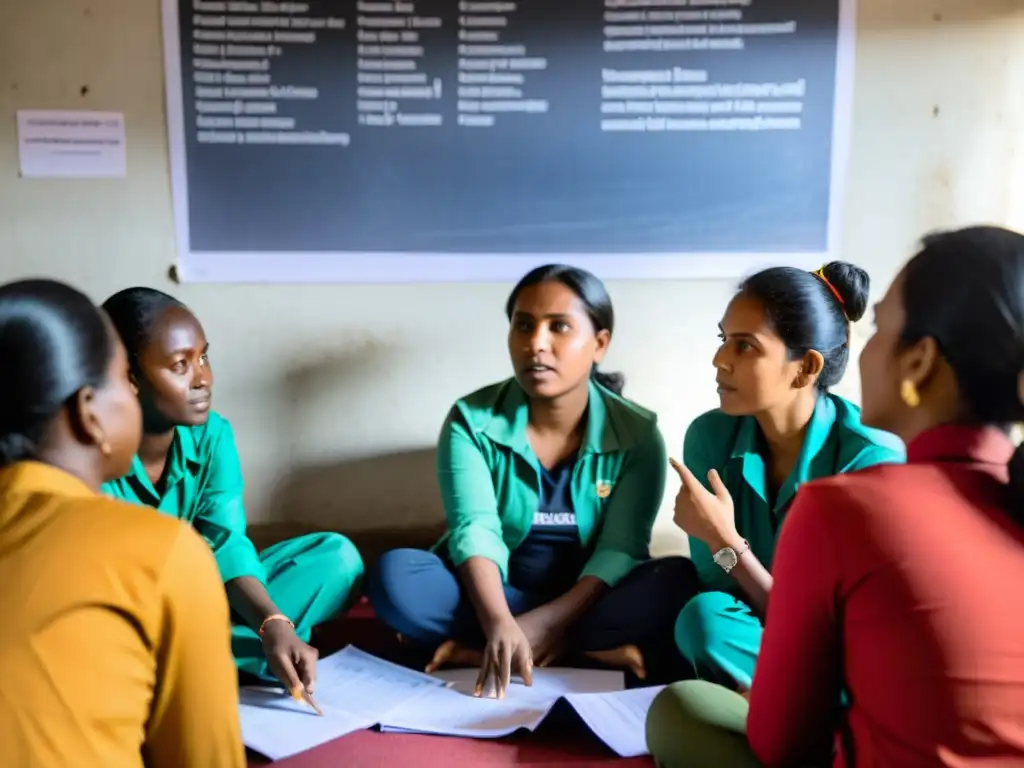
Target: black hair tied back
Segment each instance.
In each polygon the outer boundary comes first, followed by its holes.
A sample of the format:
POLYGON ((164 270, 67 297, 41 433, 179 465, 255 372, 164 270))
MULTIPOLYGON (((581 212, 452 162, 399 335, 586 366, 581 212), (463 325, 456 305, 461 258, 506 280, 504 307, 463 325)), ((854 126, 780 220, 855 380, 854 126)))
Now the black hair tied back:
POLYGON ((110 297, 104 302, 103 307, 124 345, 133 370, 138 372, 139 360, 142 350, 149 340, 155 322, 164 311, 171 308, 185 308, 184 304, 170 295, 155 289, 144 287, 132 287, 120 291, 110 297))
POLYGON ((0 353, 7 375, 0 377, 0 466, 38 457, 39 446, 54 418, 83 387, 101 387, 114 349, 112 339, 102 315, 88 297, 67 285, 51 280, 24 280, 0 286, 0 353))
POLYGON ((868 273, 858 266, 843 261, 834 261, 825 265, 813 275, 824 283, 829 292, 838 302, 848 322, 855 323, 862 319, 868 307, 870 287, 870 279, 868 273))
POLYGON ((607 372, 599 371, 595 365, 591 372, 591 378, 601 386, 617 395, 622 396, 626 380, 624 374, 617 372, 607 372))
MULTIPOLYGON (((964 413, 973 423, 1007 429, 1013 424, 1024 422, 1024 399, 1020 380, 1024 374, 1024 235, 1003 228, 990 226, 978 226, 925 236, 919 252, 904 268, 902 292, 905 320, 899 343, 908 348, 924 338, 934 339, 955 376, 964 413)), ((1024 524, 1024 449, 1018 447, 1008 467, 1013 495, 1007 509, 1024 524)))
MULTIPOLYGON (((506 303, 506 316, 511 321, 517 298, 525 288, 544 283, 557 282, 563 285, 573 292, 585 307, 595 333, 606 329, 611 335, 614 331, 614 311, 611 299, 602 281, 591 273, 583 269, 566 265, 553 264, 537 267, 523 277, 512 290, 506 303)), ((622 395, 626 381, 624 374, 599 371, 596 365, 591 369, 591 378, 601 386, 617 395, 622 395)))
POLYGON ((0 467, 20 461, 36 458, 36 445, 34 441, 24 434, 13 432, 9 432, 0 436, 0 467))
POLYGON ((818 390, 827 391, 843 378, 849 359, 850 324, 862 318, 868 305, 870 285, 870 278, 864 270, 850 263, 837 261, 827 264, 814 273, 793 267, 777 267, 764 270, 746 279, 740 287, 741 292, 759 301, 763 307, 769 326, 784 344, 792 360, 800 359, 813 349, 821 354, 824 361, 817 383, 818 390))

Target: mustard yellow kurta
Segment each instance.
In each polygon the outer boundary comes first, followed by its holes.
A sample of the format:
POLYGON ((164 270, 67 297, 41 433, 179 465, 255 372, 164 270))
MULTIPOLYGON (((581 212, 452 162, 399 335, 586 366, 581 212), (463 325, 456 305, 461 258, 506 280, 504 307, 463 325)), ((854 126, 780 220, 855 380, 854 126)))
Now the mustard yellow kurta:
POLYGON ((40 768, 240 768, 246 764, 239 727, 236 673, 231 654, 228 606, 211 550, 195 532, 177 520, 96 494, 74 476, 42 463, 20 462, 0 471, 0 764, 40 768))

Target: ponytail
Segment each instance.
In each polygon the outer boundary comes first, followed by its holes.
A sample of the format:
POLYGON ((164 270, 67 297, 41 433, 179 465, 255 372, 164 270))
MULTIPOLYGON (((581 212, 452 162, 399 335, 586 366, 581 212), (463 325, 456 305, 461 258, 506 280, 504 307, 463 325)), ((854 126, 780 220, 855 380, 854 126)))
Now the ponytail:
POLYGON ((20 461, 35 458, 36 452, 36 446, 33 440, 20 433, 13 432, 0 436, 0 468, 20 461))
POLYGON ((622 396, 625 384, 625 376, 621 373, 616 372, 610 373, 599 371, 596 365, 591 368, 591 378, 598 384, 618 396, 622 396))

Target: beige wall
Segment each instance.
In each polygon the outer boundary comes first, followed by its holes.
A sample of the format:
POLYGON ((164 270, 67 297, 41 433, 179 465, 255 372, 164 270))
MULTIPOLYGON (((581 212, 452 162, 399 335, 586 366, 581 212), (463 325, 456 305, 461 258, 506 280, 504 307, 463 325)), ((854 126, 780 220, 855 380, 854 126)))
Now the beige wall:
MULTIPOLYGON (((119 287, 142 283, 172 291, 198 311, 212 340, 219 408, 236 426, 247 476, 250 516, 253 521, 302 522, 355 531, 440 521, 429 450, 445 412, 456 396, 508 375, 502 305, 509 285, 256 287, 173 286, 166 276, 174 257, 163 92, 159 1, 155 0, 0 0, 0 282, 31 274, 56 276, 76 284, 99 300, 119 287), (129 135, 129 177, 118 181, 23 181, 18 179, 14 110, 83 108, 125 111, 129 135)), ((1024 0, 860 0, 856 98, 843 256, 870 269, 879 292, 891 278, 919 235, 932 227, 984 221, 1024 227, 1024 0)), ((727 282, 610 283, 620 322, 608 365, 627 372, 630 396, 659 412, 668 443, 677 453, 688 421, 715 403, 710 363, 719 315, 732 289, 727 282)), ((658 549, 673 548, 670 486, 658 549)), ((839 392, 857 398, 857 374, 853 367, 839 392)))

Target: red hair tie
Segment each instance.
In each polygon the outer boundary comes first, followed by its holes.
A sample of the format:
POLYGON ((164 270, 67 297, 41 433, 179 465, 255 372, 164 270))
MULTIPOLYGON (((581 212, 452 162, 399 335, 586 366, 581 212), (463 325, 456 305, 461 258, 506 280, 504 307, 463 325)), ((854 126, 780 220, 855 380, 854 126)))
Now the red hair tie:
POLYGON ((844 315, 846 314, 845 309, 845 301, 839 292, 823 273, 824 267, 822 267, 816 272, 812 273, 821 280, 824 284, 831 292, 844 310, 844 315))

